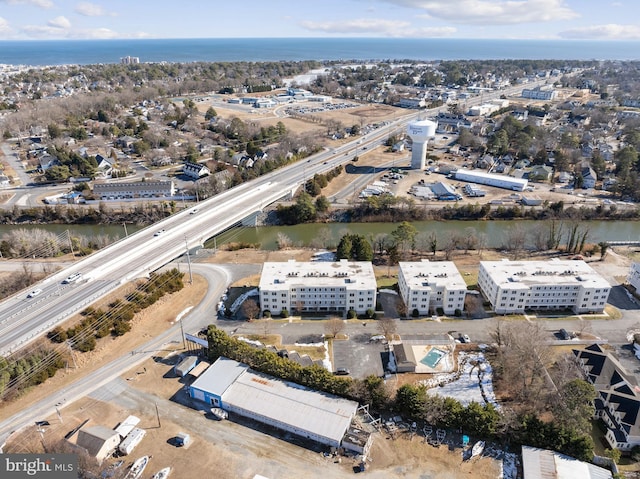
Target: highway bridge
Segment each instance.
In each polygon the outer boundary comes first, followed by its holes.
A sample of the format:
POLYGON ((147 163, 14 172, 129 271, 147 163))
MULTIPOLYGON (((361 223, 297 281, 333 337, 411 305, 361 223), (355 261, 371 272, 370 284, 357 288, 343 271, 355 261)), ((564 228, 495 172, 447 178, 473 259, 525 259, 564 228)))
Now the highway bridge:
MULTIPOLYGON (((348 162, 365 147, 371 149, 384 144, 389 136, 404 130, 408 122, 444 111, 446 106, 434 110, 413 112, 399 119, 392 121, 354 141, 320 153, 292 165, 233 188, 198 204, 196 209, 186 209, 149 227, 127 237, 54 274, 31 288, 43 290, 36 296, 28 299, 24 293, 12 297, 0 303, 0 354, 4 356, 13 353, 120 286, 138 277, 145 276, 219 233, 249 217, 279 199, 292 196, 303 183, 318 173, 323 173, 348 162), (79 281, 66 284, 62 280, 74 273, 82 273, 79 281)), ((489 94, 467 101, 467 107, 492 98, 489 94)), ((495 92, 493 96, 514 94, 522 86, 495 92)))

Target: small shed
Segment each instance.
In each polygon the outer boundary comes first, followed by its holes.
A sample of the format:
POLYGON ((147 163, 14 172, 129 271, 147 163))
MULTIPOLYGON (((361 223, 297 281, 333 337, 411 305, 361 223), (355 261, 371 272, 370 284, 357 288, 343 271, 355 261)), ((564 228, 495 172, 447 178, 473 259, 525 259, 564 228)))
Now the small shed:
POLYGON ((91 457, 95 457, 98 462, 102 462, 106 458, 117 448, 120 441, 120 436, 116 431, 100 425, 80 429, 76 445, 85 449, 91 457))

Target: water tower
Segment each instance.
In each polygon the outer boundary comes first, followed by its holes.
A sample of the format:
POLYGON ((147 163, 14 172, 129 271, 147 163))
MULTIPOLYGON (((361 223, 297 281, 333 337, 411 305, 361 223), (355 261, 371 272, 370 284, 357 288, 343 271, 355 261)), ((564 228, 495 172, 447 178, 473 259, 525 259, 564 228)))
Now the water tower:
POLYGON ((407 133, 412 139, 413 143, 412 149, 411 168, 414 169, 424 169, 427 149, 427 143, 429 139, 435 136, 436 125, 437 124, 429 120, 419 120, 408 124, 407 133))

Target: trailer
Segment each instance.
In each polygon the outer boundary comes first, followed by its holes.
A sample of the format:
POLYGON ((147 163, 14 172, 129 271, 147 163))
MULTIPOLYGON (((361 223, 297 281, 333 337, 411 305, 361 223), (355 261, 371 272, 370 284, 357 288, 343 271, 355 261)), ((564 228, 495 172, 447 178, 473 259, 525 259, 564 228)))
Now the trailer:
POLYGON ((115 430, 120 436, 123 439, 137 426, 141 419, 135 416, 130 415, 115 428, 115 430))
POLYGON ((146 434, 145 430, 138 428, 133 428, 133 429, 120 444, 118 448, 119 452, 124 455, 129 455, 142 440, 146 434))
POLYGON ((198 360, 197 356, 188 356, 182 360, 174 367, 174 371, 178 376, 183 377, 187 375, 197 364, 198 360))

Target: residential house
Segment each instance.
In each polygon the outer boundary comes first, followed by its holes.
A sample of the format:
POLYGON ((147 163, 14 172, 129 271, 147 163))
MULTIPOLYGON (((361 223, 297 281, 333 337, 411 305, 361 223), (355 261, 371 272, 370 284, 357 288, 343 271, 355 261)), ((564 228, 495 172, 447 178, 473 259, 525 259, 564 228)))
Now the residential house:
POLYGON ((562 171, 564 172, 560 172, 559 176, 558 177, 558 182, 561 183, 568 183, 573 180, 573 176, 571 173, 562 171))
POLYGON ((605 351, 600 345, 594 344, 582 349, 574 349, 573 353, 586 378, 596 389, 597 396, 595 402, 595 416, 603 420, 606 428, 605 438, 611 448, 627 451, 640 444, 640 390, 634 375, 625 370, 616 357, 610 352, 605 351))
POLYGON ((549 181, 553 174, 553 168, 549 166, 545 165, 535 165, 531 170, 529 174, 529 179, 532 181, 540 181, 544 182, 549 181))
POLYGON ((185 162, 183 165, 183 174, 188 177, 192 179, 198 179, 210 175, 210 171, 205 165, 197 163, 185 162))
POLYGON ((581 169, 581 175, 583 179, 582 188, 587 189, 594 188, 597 180, 597 176, 595 172, 591 167, 587 166, 583 166, 581 169))

